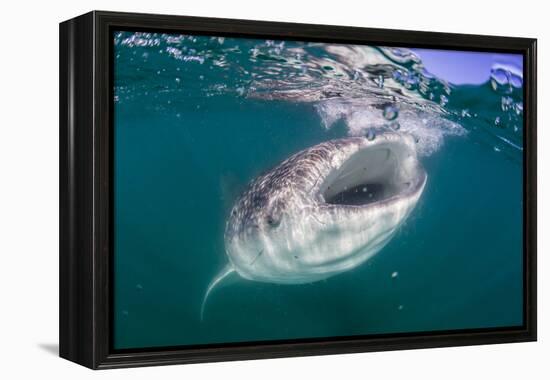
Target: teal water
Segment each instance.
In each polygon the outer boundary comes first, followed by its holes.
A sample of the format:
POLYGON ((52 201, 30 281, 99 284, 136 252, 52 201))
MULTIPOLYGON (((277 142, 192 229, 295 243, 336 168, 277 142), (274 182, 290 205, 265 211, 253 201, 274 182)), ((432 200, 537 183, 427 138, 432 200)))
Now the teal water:
POLYGON ((122 32, 115 34, 114 203, 114 346, 119 349, 272 340, 517 326, 522 324, 522 145, 522 83, 513 70, 497 65, 485 85, 452 85, 430 75, 415 56, 408 55, 407 50, 347 47, 291 42, 184 36, 122 32), (249 181, 298 151, 327 140, 395 127, 391 122, 398 122, 401 133, 412 133, 417 139, 420 159, 429 176, 426 188, 415 210, 388 245, 362 266, 323 281, 302 285, 280 285, 238 280, 218 289, 210 296, 202 322, 199 307, 208 284, 227 262, 223 238, 226 219, 232 205, 249 181), (395 120, 387 115, 394 108, 399 113, 395 120))

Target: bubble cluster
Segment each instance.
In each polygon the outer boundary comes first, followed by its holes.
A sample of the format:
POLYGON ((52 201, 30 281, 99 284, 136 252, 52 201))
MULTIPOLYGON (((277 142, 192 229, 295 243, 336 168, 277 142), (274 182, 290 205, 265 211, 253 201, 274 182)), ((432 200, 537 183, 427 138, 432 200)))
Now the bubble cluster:
POLYGON ((490 82, 493 89, 498 92, 508 94, 513 93, 517 89, 521 89, 523 86, 523 76, 522 71, 518 68, 512 65, 502 64, 496 64, 491 68, 490 77, 490 82))
MULTIPOLYGON (((448 135, 463 135, 476 128, 482 129, 497 140, 496 146, 500 148, 508 146, 519 151, 523 145, 523 68, 504 62, 495 63, 487 74, 487 83, 471 87, 452 85, 431 73, 415 53, 407 48, 268 40, 136 32, 115 32, 114 37, 114 57, 118 67, 125 67, 116 73, 114 101, 118 107, 141 96, 148 97, 147 107, 155 112, 170 113, 176 119, 185 120, 187 99, 199 96, 205 98, 227 96, 243 99, 282 100, 297 104, 310 102, 320 116, 321 125, 328 129, 341 120, 345 126, 345 133, 352 136, 362 136, 371 141, 387 131, 413 135, 419 155, 428 155, 438 150, 448 135)), ((194 104, 192 109, 200 109, 194 104)))

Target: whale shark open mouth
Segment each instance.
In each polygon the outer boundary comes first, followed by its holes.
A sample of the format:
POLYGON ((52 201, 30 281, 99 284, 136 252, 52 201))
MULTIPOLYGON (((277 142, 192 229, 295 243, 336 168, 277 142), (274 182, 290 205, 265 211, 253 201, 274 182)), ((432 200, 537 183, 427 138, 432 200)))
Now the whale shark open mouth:
POLYGON ((410 155, 406 146, 394 143, 386 143, 360 149, 347 158, 338 168, 328 175, 320 189, 321 197, 327 204, 358 206, 364 206, 413 194, 416 188, 423 183, 423 171, 415 166, 408 165, 404 162, 410 155))

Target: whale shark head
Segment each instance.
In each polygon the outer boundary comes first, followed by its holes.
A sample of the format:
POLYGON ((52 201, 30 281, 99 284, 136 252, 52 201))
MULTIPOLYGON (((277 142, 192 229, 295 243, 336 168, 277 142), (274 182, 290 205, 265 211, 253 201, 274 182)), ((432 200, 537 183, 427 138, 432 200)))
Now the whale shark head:
POLYGON ((415 206, 423 191, 427 177, 417 158, 414 138, 408 135, 388 132, 375 136, 347 138, 325 142, 295 154, 270 171, 254 180, 232 208, 225 230, 225 245, 231 268, 245 279, 275 283, 297 284, 318 281, 358 266, 381 249, 387 243, 415 206))

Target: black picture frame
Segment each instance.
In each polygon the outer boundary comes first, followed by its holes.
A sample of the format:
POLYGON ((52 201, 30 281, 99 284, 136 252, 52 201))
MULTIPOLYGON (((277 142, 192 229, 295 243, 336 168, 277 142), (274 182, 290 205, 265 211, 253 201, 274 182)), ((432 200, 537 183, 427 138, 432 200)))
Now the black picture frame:
POLYGON ((452 346, 535 341, 537 318, 536 285, 536 120, 536 39, 394 30, 223 19, 94 11, 60 23, 60 295, 60 356, 93 369, 314 355, 452 346), (113 106, 112 65, 112 31, 117 29, 201 34, 362 44, 489 51, 524 54, 524 149, 523 154, 524 184, 524 325, 519 328, 507 328, 382 335, 376 336, 233 344, 118 351, 112 349, 111 283, 112 279, 112 201, 112 121, 113 106))

